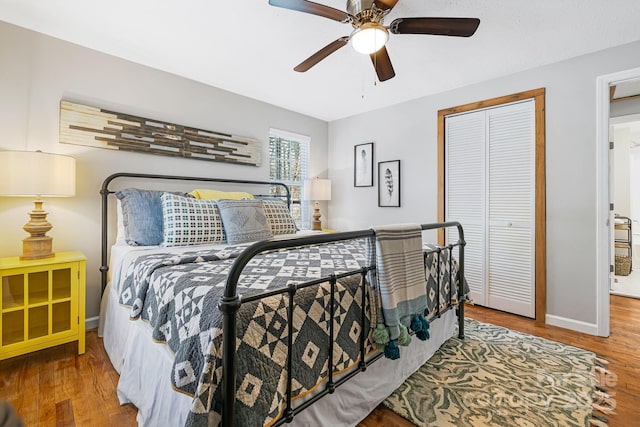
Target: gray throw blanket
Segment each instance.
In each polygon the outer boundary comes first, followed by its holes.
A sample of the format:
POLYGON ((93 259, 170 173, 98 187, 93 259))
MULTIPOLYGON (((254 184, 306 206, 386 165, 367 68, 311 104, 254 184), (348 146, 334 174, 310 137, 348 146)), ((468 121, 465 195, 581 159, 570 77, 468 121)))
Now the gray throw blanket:
POLYGON ((411 340, 406 327, 411 327, 420 339, 428 339, 428 323, 424 317, 427 301, 422 242, 421 226, 416 224, 401 224, 381 227, 373 227, 375 234, 376 256, 376 262, 378 273, 378 285, 384 325, 378 324, 374 338, 378 344, 385 347, 385 355, 392 359, 399 357, 399 351, 396 344, 408 345, 411 340), (388 340, 384 332, 388 334, 388 340))

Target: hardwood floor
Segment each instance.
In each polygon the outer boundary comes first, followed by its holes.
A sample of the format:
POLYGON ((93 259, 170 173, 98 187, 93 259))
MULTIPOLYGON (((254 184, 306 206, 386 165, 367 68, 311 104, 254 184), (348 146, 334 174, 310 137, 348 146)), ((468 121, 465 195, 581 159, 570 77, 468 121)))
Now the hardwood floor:
MULTIPOLYGON (((7 400, 12 404, 27 426, 135 426, 136 409, 131 405, 119 405, 116 395, 117 374, 113 369, 95 329, 87 332, 86 355, 77 356, 77 345, 72 343, 14 358, 0 362, 0 400, 7 400)), ((616 410, 617 414, 609 417, 609 427, 625 427, 639 425, 640 401, 640 300, 611 296, 611 336, 607 338, 594 337, 547 325, 539 325, 528 319, 479 307, 467 306, 466 313, 468 317, 587 349, 610 361, 609 368, 616 376, 615 386, 611 388, 617 405, 616 410)), ((380 407, 360 423, 358 427, 407 427, 413 425, 390 411, 380 407)))

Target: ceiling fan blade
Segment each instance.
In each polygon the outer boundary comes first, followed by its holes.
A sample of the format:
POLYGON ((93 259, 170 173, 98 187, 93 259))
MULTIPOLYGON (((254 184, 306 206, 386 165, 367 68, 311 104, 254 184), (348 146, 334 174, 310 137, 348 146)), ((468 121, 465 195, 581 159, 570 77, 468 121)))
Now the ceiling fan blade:
POLYGON ((350 38, 346 36, 338 39, 329 44, 318 51, 302 62, 294 68, 295 71, 300 72, 305 72, 314 66, 322 60, 339 49, 347 44, 350 38))
POLYGON ((343 11, 324 5, 305 0, 269 0, 270 5, 320 16, 340 22, 351 22, 352 18, 349 14, 343 11))
POLYGON ((387 10, 391 9, 397 4, 399 0, 375 0, 374 3, 377 8, 381 10, 387 10))
POLYGON ((442 18, 438 17, 434 18, 422 17, 424 18, 399 18, 393 21, 389 26, 389 31, 394 34, 421 34, 468 37, 473 35, 480 24, 480 20, 476 18, 442 18))
POLYGON ((382 47, 382 48, 370 55, 373 64, 380 82, 385 81, 394 77, 395 73, 385 46, 382 47))

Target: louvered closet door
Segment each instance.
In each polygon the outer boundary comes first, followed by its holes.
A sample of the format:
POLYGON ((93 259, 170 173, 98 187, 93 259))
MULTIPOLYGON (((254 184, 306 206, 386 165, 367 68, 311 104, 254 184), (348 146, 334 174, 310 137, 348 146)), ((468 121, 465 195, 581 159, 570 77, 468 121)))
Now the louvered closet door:
MULTIPOLYGON (((534 100, 445 117, 445 219, 458 221, 463 225, 467 244, 465 248, 465 272, 473 299, 477 304, 535 318, 535 169, 535 117, 534 100)), ((450 242, 455 240, 457 235, 455 231, 450 230, 447 237, 450 242)))
MULTIPOLYGON (((485 113, 481 112, 470 113, 459 116, 447 117, 445 122, 446 128, 446 169, 445 210, 447 220, 460 222, 463 226, 467 244, 465 248, 465 275, 470 288, 472 300, 481 305, 486 305, 485 290, 485 218, 485 113)), ((447 237, 449 242, 456 242, 458 237, 456 229, 449 229, 447 237)))
POLYGON ((494 308, 529 317, 535 317, 535 243, 534 239, 535 209, 535 170, 535 121, 534 101, 529 101, 487 110, 487 194, 488 234, 487 249, 488 259, 487 306, 494 308))

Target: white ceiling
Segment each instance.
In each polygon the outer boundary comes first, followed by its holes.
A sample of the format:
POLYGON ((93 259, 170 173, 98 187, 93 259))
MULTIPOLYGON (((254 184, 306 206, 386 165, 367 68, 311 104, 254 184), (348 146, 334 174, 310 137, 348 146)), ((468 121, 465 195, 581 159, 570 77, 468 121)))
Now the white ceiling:
MULTIPOLYGON (((385 20, 386 24, 399 17, 427 16, 478 17, 482 23, 472 38, 391 34, 387 46, 397 77, 377 85, 371 60, 346 46, 324 60, 306 73, 293 72, 293 67, 330 42, 351 33, 351 26, 320 17, 270 6, 266 0, 112 0, 101 2, 81 0, 0 0, 0 19, 81 45, 328 121, 334 120, 412 99, 456 88, 640 39, 640 0, 507 0, 401 0, 385 20)), ((345 10, 346 0, 320 0, 323 4, 345 10)))

